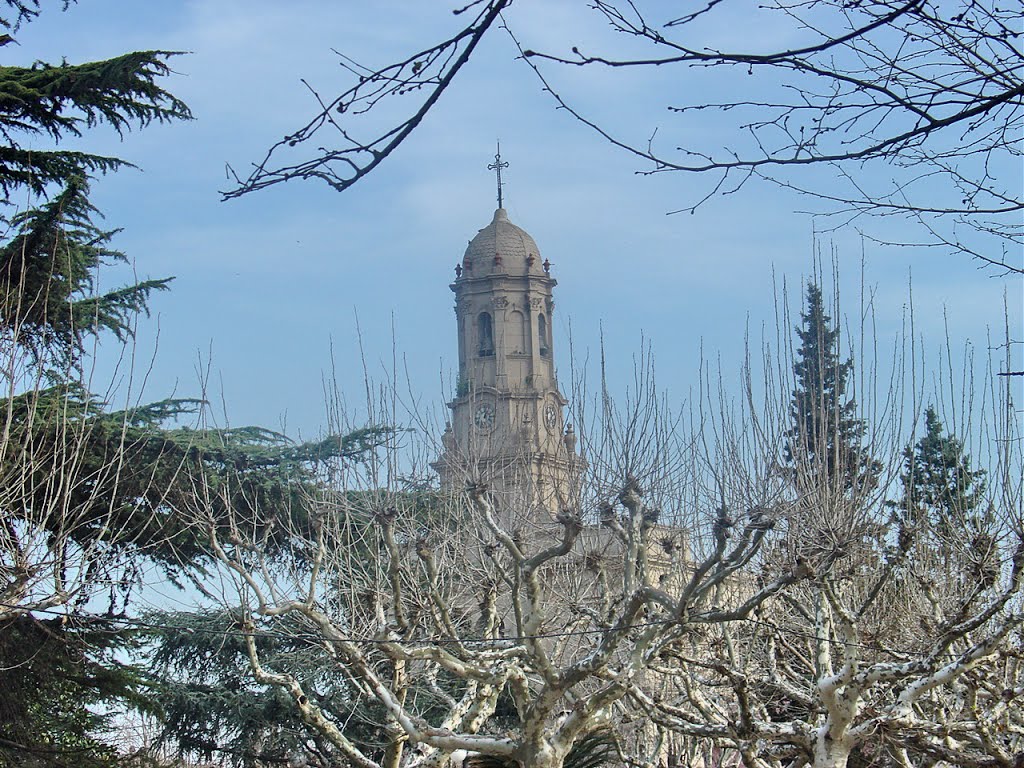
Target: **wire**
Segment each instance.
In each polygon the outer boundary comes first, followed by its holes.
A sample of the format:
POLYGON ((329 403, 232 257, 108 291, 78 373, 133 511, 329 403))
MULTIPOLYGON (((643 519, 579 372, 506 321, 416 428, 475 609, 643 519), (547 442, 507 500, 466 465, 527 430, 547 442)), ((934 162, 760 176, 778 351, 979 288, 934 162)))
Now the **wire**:
MULTIPOLYGON (((388 645, 397 643, 407 645, 465 645, 472 646, 491 645, 495 646, 542 640, 594 635, 603 635, 616 630, 630 630, 679 624, 677 619, 660 619, 621 626, 504 637, 460 640, 456 638, 436 637, 405 639, 390 639, 349 637, 337 638, 333 642, 348 642, 359 645, 388 645)), ((279 630, 227 630, 199 627, 187 627, 176 624, 153 622, 137 618, 110 616, 102 616, 103 621, 123 626, 179 632, 188 635, 204 635, 222 637, 252 636, 256 638, 300 640, 319 645, 332 640, 319 634, 301 632, 290 633, 279 630)), ((897 657, 904 657, 917 652, 904 650, 896 650, 875 644, 854 642, 825 637, 793 628, 786 628, 768 621, 746 617, 739 620, 755 625, 764 626, 785 634, 828 644, 865 649, 888 654, 897 657)), ((50 609, 38 609, 32 612, 72 618, 77 615, 50 609)), ((18 610, 19 606, 0 602, 0 607, 18 610)), ((954 658, 960 654, 946 653, 935 658, 954 658)))
MULTIPOLYGON (((393 639, 346 637, 336 638, 333 642, 350 642, 355 644, 386 645, 398 643, 420 645, 505 645, 518 642, 600 634, 605 634, 616 629, 629 630, 678 623, 674 618, 632 624, 621 627, 614 627, 495 638, 467 639, 429 637, 414 639, 393 639)), ((292 633, 274 630, 233 631, 199 627, 187 627, 175 624, 151 622, 136 618, 113 616, 99 616, 102 620, 123 626, 176 631, 189 635, 200 634, 216 636, 235 637, 242 635, 273 639, 310 640, 319 643, 332 640, 319 634, 298 632, 292 633)), ((70 618, 82 617, 81 614, 71 614, 52 609, 35 609, 30 612, 70 618)), ((0 602, 0 607, 18 610, 20 606, 0 602)))

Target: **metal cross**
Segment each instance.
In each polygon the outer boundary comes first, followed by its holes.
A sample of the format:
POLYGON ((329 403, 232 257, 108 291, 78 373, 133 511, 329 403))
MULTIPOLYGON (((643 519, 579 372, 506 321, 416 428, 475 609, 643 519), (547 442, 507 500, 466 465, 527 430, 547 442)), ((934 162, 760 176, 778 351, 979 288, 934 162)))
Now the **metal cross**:
POLYGON ((498 209, 503 208, 503 194, 501 176, 501 169, 509 167, 509 162, 501 162, 500 151, 500 140, 497 144, 497 153, 495 156, 495 161, 487 166, 488 170, 492 170, 496 172, 497 180, 497 193, 498 209))

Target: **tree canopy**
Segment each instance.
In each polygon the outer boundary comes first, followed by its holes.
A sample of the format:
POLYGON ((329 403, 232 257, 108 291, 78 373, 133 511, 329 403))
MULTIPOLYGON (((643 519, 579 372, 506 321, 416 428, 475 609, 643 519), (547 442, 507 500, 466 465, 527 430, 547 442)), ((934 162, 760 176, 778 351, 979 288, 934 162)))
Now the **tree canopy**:
MULTIPOLYGON (((209 556, 201 542, 207 532, 189 526, 181 514, 194 497, 198 478, 234 511, 303 510, 307 487, 315 481, 312 464, 327 457, 356 457, 371 449, 383 429, 372 429, 298 445, 277 432, 258 428, 187 428, 178 424, 204 406, 199 399, 174 399, 116 409, 89 391, 85 339, 107 334, 126 342, 154 291, 168 288, 169 278, 145 280, 100 292, 99 270, 127 258, 111 246, 116 230, 102 230, 88 192, 97 175, 131 165, 119 158, 61 149, 60 141, 105 123, 121 133, 157 122, 191 119, 188 107, 162 86, 172 52, 143 50, 92 63, 0 67, 0 186, 6 194, 1 215, 9 230, 0 247, 0 415, 0 639, 0 676, 4 694, 0 715, 0 765, 107 766, 122 760, 105 726, 122 707, 147 707, 155 681, 122 661, 138 636, 122 619, 133 610, 132 598, 150 566, 169 579, 200 585, 209 556), (17 209, 18 190, 28 191, 29 208, 17 209), (55 143, 53 150, 34 146, 42 136, 55 143)), ((6 0, 0 26, 12 33, 39 16, 41 3, 6 0)), ((272 512, 259 523, 268 550, 285 553, 292 544, 274 533, 272 512)))

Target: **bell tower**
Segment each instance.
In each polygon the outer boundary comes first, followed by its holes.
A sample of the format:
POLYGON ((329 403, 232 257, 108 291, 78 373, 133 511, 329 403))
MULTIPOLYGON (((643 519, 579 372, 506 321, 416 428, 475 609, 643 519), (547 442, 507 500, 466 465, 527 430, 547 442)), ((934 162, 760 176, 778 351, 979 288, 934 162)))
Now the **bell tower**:
POLYGON ((566 402, 557 385, 552 334, 553 288, 557 283, 551 274, 551 263, 542 257, 533 237, 510 221, 501 203, 499 175, 499 206, 490 222, 469 243, 450 288, 455 295, 459 372, 454 399, 448 404, 452 417, 443 439, 444 452, 435 466, 445 487, 462 488, 468 482, 483 481, 493 493, 500 509, 533 515, 539 512, 555 514, 572 500, 576 459, 574 432, 563 423, 566 402))

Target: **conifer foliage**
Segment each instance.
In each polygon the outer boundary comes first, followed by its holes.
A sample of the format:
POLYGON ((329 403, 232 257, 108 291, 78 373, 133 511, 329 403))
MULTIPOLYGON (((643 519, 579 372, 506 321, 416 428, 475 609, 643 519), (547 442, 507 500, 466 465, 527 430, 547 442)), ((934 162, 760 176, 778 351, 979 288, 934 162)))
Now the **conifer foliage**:
MULTIPOLYGON (((152 292, 167 287, 168 280, 141 280, 107 292, 99 289, 96 270, 126 258, 110 246, 114 232, 95 226, 100 214, 89 200, 89 179, 130 164, 118 158, 60 148, 60 141, 105 123, 120 133, 152 123, 191 118, 187 107, 159 85, 171 53, 150 50, 85 64, 38 62, 0 68, 0 384, 0 663, 0 766, 97 768, 121 763, 105 725, 120 706, 144 706, 140 677, 121 660, 132 639, 112 617, 124 608, 126 586, 139 578, 131 553, 154 537, 183 535, 167 513, 172 484, 155 482, 174 479, 188 443, 159 429, 158 419, 195 405, 186 401, 112 414, 82 385, 84 339, 105 332, 125 340, 152 292), (108 617, 91 610, 89 599, 110 591, 108 617)), ((40 16, 42 0, 0 0, 0 42, 6 64, 23 51, 11 44, 20 28, 40 16)))
MULTIPOLYGON (((66 186, 72 180, 132 164, 121 159, 85 152, 56 149, 42 150, 23 146, 23 138, 46 136, 57 142, 69 136, 81 136, 84 130, 106 122, 120 133, 152 123, 192 118, 188 107, 159 85, 159 79, 171 72, 167 61, 176 54, 166 51, 144 51, 128 53, 108 60, 78 64, 65 62, 55 65, 38 61, 28 67, 0 66, 0 122, 6 142, 0 149, 0 187, 7 194, 26 187, 39 196, 47 194, 53 186, 66 186)), ((3 0, 10 10, 0 18, 0 27, 13 32, 39 15, 41 1, 3 0)), ((14 39, 10 33, 0 36, 0 45, 10 44, 14 39)))
MULTIPOLYGON (((0 212, 0 222, 7 225, 9 238, 0 248, 0 327, 8 341, 31 350, 37 358, 52 352, 61 363, 74 361, 84 335, 110 330, 121 339, 131 334, 131 317, 143 310, 152 291, 167 288, 168 279, 142 281, 100 294, 94 289, 97 268, 126 258, 108 245, 116 230, 106 231, 94 225, 99 213, 89 200, 89 177, 132 164, 119 158, 58 148, 61 139, 81 136, 86 129, 105 123, 121 133, 156 122, 191 119, 187 106, 159 85, 159 79, 170 72, 168 61, 173 52, 143 51, 83 64, 35 62, 29 66, 2 66, 0 72, 0 185, 6 200, 0 212), (24 199, 17 192, 24 189, 40 202, 27 209, 17 209, 11 201, 24 199), (53 149, 25 145, 27 141, 52 140, 53 149)), ((22 24, 33 21, 40 13, 40 0, 2 0, 9 10, 0 17, 1 45, 7 47, 22 24)))
POLYGON ((925 410, 925 433, 915 445, 906 447, 904 454, 905 469, 901 477, 904 493, 901 506, 916 523, 925 517, 939 530, 949 532, 964 525, 976 512, 982 500, 986 484, 984 470, 971 470, 971 461, 959 440, 954 435, 946 434, 933 405, 925 410))
POLYGON ((124 254, 109 247, 108 243, 116 231, 103 231, 93 224, 92 217, 98 213, 88 199, 88 184, 82 177, 73 177, 58 195, 40 207, 16 214, 11 222, 17 234, 0 247, 0 327, 4 334, 29 350, 37 359, 52 358, 52 362, 66 364, 74 361, 81 352, 84 335, 106 330, 122 341, 132 334, 134 316, 147 309, 147 301, 152 291, 168 289, 170 278, 141 281, 103 293, 96 293, 97 269, 106 264, 126 261, 124 254))
POLYGON ((135 644, 133 633, 125 631, 109 620, 101 617, 47 618, 23 615, 0 619, 0 685, 0 766, 23 768, 105 768, 112 765, 128 765, 108 739, 116 725, 117 708, 111 706, 113 702, 128 702, 139 710, 152 712, 142 670, 116 657, 135 644))
POLYGON ((799 343, 793 368, 795 383, 790 405, 791 428, 787 431, 784 452, 785 460, 814 487, 832 487, 846 490, 867 488, 874 484, 879 470, 877 463, 866 454, 862 446, 866 425, 857 415, 856 400, 849 392, 853 363, 852 359, 841 359, 839 329, 833 326, 831 317, 826 313, 820 286, 812 282, 807 286, 806 303, 797 332, 799 343))
POLYGON ((990 584, 995 577, 993 564, 997 554, 997 541, 993 534, 993 509, 985 501, 986 475, 985 470, 974 470, 961 442, 952 434, 946 433, 934 407, 930 405, 925 412, 925 433, 915 444, 907 446, 904 453, 904 470, 901 475, 902 497, 896 504, 896 518, 902 530, 901 540, 916 540, 926 553, 918 553, 918 561, 947 569, 947 579, 964 581, 964 589, 990 584))

